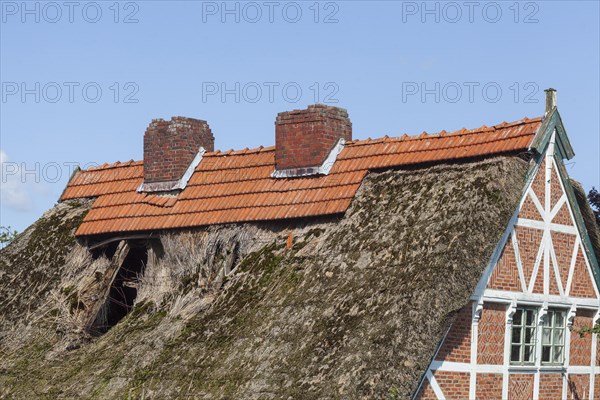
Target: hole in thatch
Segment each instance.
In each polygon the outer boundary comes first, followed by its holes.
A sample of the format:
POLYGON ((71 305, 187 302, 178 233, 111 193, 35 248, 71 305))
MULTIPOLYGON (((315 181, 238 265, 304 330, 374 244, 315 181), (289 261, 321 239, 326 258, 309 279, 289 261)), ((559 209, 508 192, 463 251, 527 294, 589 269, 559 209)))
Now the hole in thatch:
POLYGON ((107 245, 102 247, 96 248, 91 251, 92 255, 92 259, 95 260, 99 258, 104 255, 107 259, 111 260, 115 253, 116 252, 119 241, 115 241, 115 242, 110 243, 107 245))
POLYGON ((151 240, 150 242, 149 240, 149 245, 152 251, 156 258, 161 259, 165 256, 165 251, 161 241, 159 240, 151 240))
POLYGON ((105 333, 125 317, 133 308, 137 295, 138 284, 144 272, 148 259, 148 250, 145 242, 129 242, 129 250, 122 264, 119 268, 110 287, 107 298, 97 315, 90 331, 94 334, 99 335, 105 333))

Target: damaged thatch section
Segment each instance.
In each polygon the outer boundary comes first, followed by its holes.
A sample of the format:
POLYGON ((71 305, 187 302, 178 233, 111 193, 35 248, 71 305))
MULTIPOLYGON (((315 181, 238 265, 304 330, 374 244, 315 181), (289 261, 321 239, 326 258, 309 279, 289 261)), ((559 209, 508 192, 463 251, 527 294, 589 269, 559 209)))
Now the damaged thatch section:
MULTIPOLYGON (((247 224, 216 227, 161 237, 164 255, 153 263, 150 257, 133 312, 103 336, 68 352, 56 350, 60 337, 49 337, 8 349, 0 364, 0 397, 13 398, 158 398, 209 398, 213 399, 274 398, 407 398, 413 393, 455 311, 467 303, 522 195, 529 164, 518 157, 501 157, 488 160, 409 171, 391 171, 368 175, 348 211, 339 221, 305 221, 286 224, 247 224), (293 228, 293 247, 287 250, 288 228, 293 228), (227 268, 234 272, 224 278, 227 268)), ((61 267, 60 273, 73 280, 106 265, 100 258, 70 272, 61 267)), ((23 269, 29 266, 27 259, 11 260, 23 269)), ((63 283, 55 280, 52 284, 54 291, 63 283)), ((15 245, 24 245, 28 240, 21 237, 15 245)))
POLYGON ((74 233, 91 206, 91 200, 73 200, 58 204, 46 213, 34 224, 18 236, 16 240, 0 252, 0 337, 16 325, 24 323, 30 323, 35 319, 34 314, 51 300, 50 295, 58 287, 63 276, 70 271, 68 260, 73 251, 77 246, 74 233))

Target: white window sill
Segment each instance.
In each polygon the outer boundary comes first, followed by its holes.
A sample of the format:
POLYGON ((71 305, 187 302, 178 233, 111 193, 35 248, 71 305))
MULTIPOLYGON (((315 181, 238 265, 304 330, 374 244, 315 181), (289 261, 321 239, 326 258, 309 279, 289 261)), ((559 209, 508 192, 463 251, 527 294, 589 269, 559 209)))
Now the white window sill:
POLYGON ((544 365, 540 366, 530 365, 509 365, 509 372, 545 372, 562 373, 566 373, 567 370, 565 366, 561 365, 544 365))

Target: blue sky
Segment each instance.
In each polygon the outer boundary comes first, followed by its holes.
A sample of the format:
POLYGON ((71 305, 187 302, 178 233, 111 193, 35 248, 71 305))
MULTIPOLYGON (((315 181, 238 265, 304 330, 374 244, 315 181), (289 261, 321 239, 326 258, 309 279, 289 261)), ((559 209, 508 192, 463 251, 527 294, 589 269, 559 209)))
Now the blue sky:
POLYGON ((179 1, 16 2, 2 0, 0 66, 2 87, 0 135, 2 170, 0 224, 23 230, 58 200, 74 164, 88 165, 142 158, 143 133, 152 118, 180 115, 208 120, 220 150, 273 145, 275 114, 319 102, 348 108, 356 138, 393 136, 469 128, 542 115, 545 87, 558 89, 558 105, 577 156, 568 164, 569 172, 588 189, 600 186, 599 5, 597 1, 446 2, 366 1, 231 2, 179 1))

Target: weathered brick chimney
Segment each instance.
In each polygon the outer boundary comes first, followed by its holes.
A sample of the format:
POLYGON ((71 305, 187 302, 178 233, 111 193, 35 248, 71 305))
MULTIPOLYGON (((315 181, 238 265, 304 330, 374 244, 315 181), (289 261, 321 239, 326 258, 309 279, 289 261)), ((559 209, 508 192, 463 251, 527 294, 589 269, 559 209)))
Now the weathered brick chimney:
POLYGON ((545 110, 544 117, 547 117, 557 106, 557 102, 556 89, 552 88, 547 88, 549 89, 545 89, 546 97, 545 110))
POLYGON ((330 163, 334 161, 328 159, 337 145, 341 144, 352 139, 352 126, 346 109, 318 104, 309 106, 304 110, 296 110, 279 113, 276 119, 276 149, 275 158, 276 166, 275 177, 287 177, 309 175, 323 173, 324 162, 330 163))
POLYGON ((193 162, 200 159, 199 152, 201 146, 206 151, 214 151, 214 137, 206 121, 182 117, 174 117, 169 121, 158 119, 152 120, 144 135, 144 182, 139 191, 166 191, 182 189, 185 184, 184 179, 190 169, 193 162))

